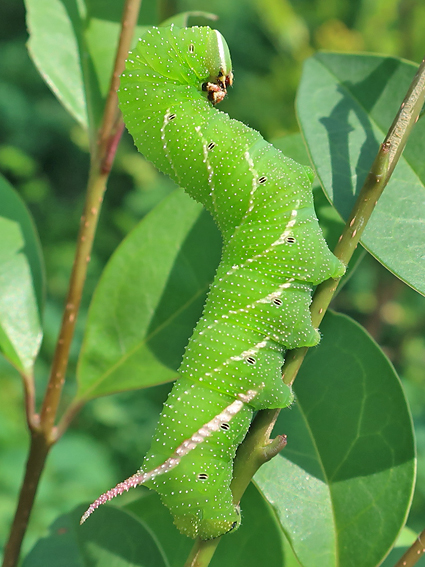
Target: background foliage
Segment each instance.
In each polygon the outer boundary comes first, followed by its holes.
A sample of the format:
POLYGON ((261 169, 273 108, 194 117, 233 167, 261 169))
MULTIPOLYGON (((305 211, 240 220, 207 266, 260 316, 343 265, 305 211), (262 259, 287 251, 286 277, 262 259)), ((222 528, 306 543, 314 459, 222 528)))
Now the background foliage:
MULTIPOLYGON (((159 6, 152 0, 146 0, 142 6, 144 23, 154 24, 177 12, 193 9, 214 12, 220 17, 217 26, 228 41, 235 70, 235 86, 222 108, 232 116, 259 130, 269 141, 297 131, 294 101, 304 59, 319 49, 343 51, 365 51, 397 55, 419 62, 425 51, 425 8, 419 0, 365 0, 361 1, 339 0, 233 0, 164 2, 159 6)), ((88 141, 82 129, 61 106, 39 76, 27 54, 24 4, 17 0, 2 0, 0 11, 0 171, 15 186, 33 213, 45 254, 47 281, 44 327, 45 336, 37 366, 37 390, 42 393, 49 360, 52 356, 73 257, 76 234, 82 207, 88 160, 88 141)), ((132 473, 147 450, 157 415, 169 387, 165 386, 98 399, 86 405, 62 440, 53 449, 41 484, 24 551, 28 550, 60 513, 66 512, 132 473), (96 470, 87 469, 85 455, 97 454, 96 470)), ((358 268, 336 298, 335 307, 360 322, 383 348, 402 378, 413 414, 418 446, 418 482, 408 525, 418 532, 425 524, 425 335, 425 304, 422 297, 391 275, 366 253, 358 268)), ((93 290, 105 263, 121 240, 156 203, 175 188, 172 182, 162 176, 135 151, 131 139, 126 134, 120 147, 111 177, 92 256, 79 324, 82 330, 93 290)), ((1 463, 0 488, 0 539, 7 534, 20 484, 28 443, 23 410, 20 378, 10 365, 0 359, 0 445, 1 463)), ((76 335, 69 373, 71 377, 63 401, 75 393, 75 365, 81 342, 81 333, 76 335)))

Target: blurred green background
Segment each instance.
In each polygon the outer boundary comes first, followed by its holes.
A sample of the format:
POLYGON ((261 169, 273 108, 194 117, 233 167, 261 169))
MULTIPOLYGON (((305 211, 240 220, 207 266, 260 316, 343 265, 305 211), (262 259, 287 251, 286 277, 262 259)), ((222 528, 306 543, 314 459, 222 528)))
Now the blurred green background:
MULTIPOLYGON (((228 40, 234 66, 235 85, 221 109, 259 131, 269 140, 297 131, 294 101, 304 59, 319 49, 342 51, 366 51, 401 56, 419 63, 425 53, 425 4, 419 0, 209 0, 167 1, 158 5, 152 0, 143 2, 143 23, 156 24, 177 12, 194 9, 215 12, 220 17, 215 25, 228 40)), ((26 51, 25 7, 21 0, 2 0, 0 4, 0 171, 14 185, 32 212, 40 235, 46 261, 47 287, 44 325, 45 337, 37 366, 37 388, 39 400, 43 394, 48 368, 53 352, 72 263, 89 162, 86 135, 61 106, 37 73, 26 51)), ((167 386, 139 392, 132 392, 96 400, 84 408, 64 437, 51 453, 38 496, 25 546, 26 552, 56 516, 93 497, 135 471, 148 447, 158 411, 167 392, 167 386), (85 455, 97 456, 96 470, 88 470, 85 455)), ((417 490, 408 524, 416 531, 425 528, 425 304, 423 298, 392 276, 369 255, 365 255, 356 271, 335 300, 334 307, 358 320, 381 345, 401 376, 411 405, 417 436, 419 462, 417 490)), ((173 183, 162 176, 136 152, 129 136, 124 135, 109 183, 96 239, 69 369, 69 381, 62 402, 65 406, 75 390, 74 375, 87 310, 95 285, 106 262, 120 241, 150 209, 174 188, 173 183)), ((28 443, 22 400, 20 376, 0 358, 0 542, 7 534, 21 481, 28 443)), ((208 23, 202 19, 190 23, 208 23)))

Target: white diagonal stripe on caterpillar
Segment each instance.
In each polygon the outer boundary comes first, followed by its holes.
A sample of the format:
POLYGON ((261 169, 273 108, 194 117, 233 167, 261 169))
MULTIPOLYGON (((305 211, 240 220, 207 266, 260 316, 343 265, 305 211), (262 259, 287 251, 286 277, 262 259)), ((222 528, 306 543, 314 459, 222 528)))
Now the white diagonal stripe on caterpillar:
POLYGON ((168 150, 167 142, 166 137, 166 128, 171 122, 169 118, 173 113, 171 113, 171 109, 172 108, 168 107, 165 112, 163 119, 163 123, 160 130, 161 134, 160 137, 163 144, 163 149, 165 156, 173 170, 178 180, 179 184, 181 184, 180 176, 173 162, 172 156, 168 150))
MULTIPOLYGON (((299 282, 294 283, 294 278, 289 278, 287 281, 279 285, 278 288, 267 295, 244 307, 237 310, 230 310, 226 313, 220 315, 218 319, 215 320, 198 333, 202 335, 209 331, 213 330, 220 322, 229 318, 235 315, 245 314, 255 309, 258 304, 265 304, 269 303, 275 299, 279 299, 282 296, 282 292, 290 288, 309 291, 310 285, 299 282)), ((267 340, 275 340, 272 336, 268 336, 267 340)), ((212 371, 215 372, 216 368, 212 371)))
POLYGON ((201 140, 202 144, 203 160, 206 165, 208 173, 208 184, 210 188, 210 194, 214 203, 215 195, 215 186, 213 182, 214 171, 209 159, 208 144, 207 140, 202 133, 201 126, 196 126, 195 129, 201 140))
MULTIPOLYGON (((245 268, 246 266, 255 261, 260 259, 269 252, 276 246, 284 244, 286 240, 291 234, 291 229, 295 225, 296 221, 297 213, 297 209, 293 209, 291 212, 290 219, 287 223, 281 235, 266 248, 259 253, 251 257, 246 259, 243 263, 233 265, 231 269, 226 272, 226 276, 230 276, 238 270, 245 268)), ((242 227, 242 223, 234 233, 231 238, 235 237, 238 231, 238 229, 242 227)))
POLYGON ((217 319, 200 332, 200 334, 204 334, 206 330, 212 329, 223 319, 229 318, 229 316, 245 313, 254 308, 259 304, 263 304, 268 303, 274 299, 281 297, 282 291, 291 288, 303 290, 309 290, 310 286, 301 282, 295 282, 295 278, 288 278, 288 280, 280 285, 273 291, 265 296, 258 299, 254 302, 243 307, 237 310, 230 310, 223 314, 217 319))
POLYGON ((252 187, 250 193, 250 198, 249 205, 245 214, 240 224, 243 225, 245 221, 254 208, 254 199, 255 193, 258 187, 258 182, 257 184, 258 177, 258 173, 255 168, 254 163, 251 157, 248 148, 244 154, 244 159, 247 161, 249 170, 252 175, 252 187))
POLYGON ((240 354, 229 357, 224 363, 208 372, 205 372, 202 376, 198 378, 199 382, 202 382, 204 377, 211 377, 215 374, 222 371, 225 368, 232 362, 235 362, 244 360, 250 356, 255 356, 260 350, 266 346, 270 340, 270 336, 266 336, 264 339, 249 349, 240 353, 240 354))

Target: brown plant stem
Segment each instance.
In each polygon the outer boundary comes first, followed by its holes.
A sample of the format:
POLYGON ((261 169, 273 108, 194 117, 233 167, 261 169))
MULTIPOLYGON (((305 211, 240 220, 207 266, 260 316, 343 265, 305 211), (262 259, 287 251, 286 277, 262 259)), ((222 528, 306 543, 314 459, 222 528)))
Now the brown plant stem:
MULTIPOLYGON (((406 144, 411 131, 418 119, 425 100, 425 58, 421 63, 395 118, 380 148, 345 226, 334 252, 337 257, 347 266, 359 242, 364 230, 383 191, 389 180, 406 144)), ((340 280, 329 279, 318 286, 315 292, 311 307, 313 326, 318 327, 323 318, 335 292, 340 280)), ((285 383, 289 384, 293 383, 308 349, 300 348, 288 353, 283 369, 283 378, 285 383)))
POLYGON ((24 377, 27 421, 31 435, 30 446, 25 475, 21 488, 18 502, 8 541, 5 548, 3 567, 15 567, 18 562, 23 539, 26 531, 42 472, 50 449, 64 431, 70 420, 65 420, 60 431, 55 426, 57 413, 68 364, 70 348, 73 337, 98 220, 108 177, 123 128, 122 120, 118 110, 117 90, 120 75, 124 68, 125 58, 130 48, 140 8, 141 0, 126 0, 124 7, 119 42, 112 76, 101 125, 98 133, 95 147, 91 150, 91 159, 85 204, 78 236, 74 261, 63 316, 48 383, 40 415, 35 414, 34 403, 34 386, 28 377, 24 377))
POLYGON ((41 476, 43 471, 47 455, 50 448, 46 443, 45 437, 39 432, 32 430, 31 435, 30 448, 26 466, 26 470, 20 492, 17 506, 13 522, 11 527, 9 539, 6 545, 4 554, 3 567, 15 567, 18 561, 22 542, 26 531, 39 482, 41 476))
POLYGON ((41 427, 46 436, 53 443, 56 439, 57 432, 54 425, 69 358, 69 353, 73 337, 95 233, 108 177, 123 128, 122 120, 118 108, 117 89, 119 85, 119 77, 124 69, 125 59, 130 47, 139 11, 141 0, 126 0, 123 12, 119 42, 103 117, 97 138, 97 144, 92 152, 86 200, 78 234, 76 251, 59 337, 54 355, 49 381, 41 412, 41 427))
POLYGON ((423 530, 412 545, 403 555, 397 562, 394 567, 413 567, 419 560, 425 552, 425 545, 423 540, 425 540, 425 530, 423 530))
MULTIPOLYGON (((425 100, 425 58, 420 65, 385 139, 382 143, 337 245, 333 253, 347 265, 353 254, 380 196, 388 182, 405 146, 410 133, 419 116, 425 100)), ((269 436, 281 410, 263 410, 258 413, 246 438, 239 448, 235 459, 233 480, 231 485, 235 503, 239 501, 252 477, 261 465, 261 451, 265 451, 267 447, 271 447, 267 461, 277 454, 287 443, 279 436, 270 443, 269 436)), ((340 280, 330 279, 319 285, 315 292, 311 307, 313 326, 318 327, 324 316, 340 280)), ((185 567, 207 567, 220 540, 218 539, 205 542, 196 541, 185 567)), ((282 377, 285 383, 292 384, 309 348, 304 347, 287 352, 282 377)), ((397 563, 396 567, 409 567, 415 563, 397 563)))
MULTIPOLYGON (((389 179, 388 171, 389 163, 389 153, 390 141, 385 141, 381 145, 377 155, 342 233, 334 252, 337 257, 347 266, 360 240, 362 234, 381 194, 389 179)), ((329 279, 318 286, 314 294, 311 309, 312 320, 314 327, 318 327, 325 314, 339 283, 340 279, 329 279)), ((287 355, 283 369, 283 379, 286 384, 292 384, 308 351, 307 346, 290 351, 287 355)))

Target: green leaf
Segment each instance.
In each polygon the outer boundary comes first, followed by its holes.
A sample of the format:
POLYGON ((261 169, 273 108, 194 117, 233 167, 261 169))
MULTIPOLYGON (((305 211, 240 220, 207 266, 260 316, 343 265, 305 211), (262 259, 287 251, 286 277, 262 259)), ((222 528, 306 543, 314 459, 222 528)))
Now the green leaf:
POLYGON ((155 537, 141 521, 124 511, 111 507, 104 507, 98 510, 91 520, 80 527, 79 520, 84 511, 84 507, 80 507, 69 514, 63 515, 52 524, 49 535, 38 542, 23 562, 22 567, 65 567, 74 566, 107 567, 167 567, 162 551, 157 542, 155 537))
POLYGON ((77 120, 82 126, 87 127, 88 120, 86 100, 81 62, 84 49, 82 45, 82 21, 83 15, 79 10, 85 6, 81 3, 68 2, 64 0, 26 0, 27 16, 27 24, 30 36, 28 46, 30 54, 41 75, 49 86, 65 107, 77 120))
MULTIPOLYGON (((92 567, 124 567, 128 566, 147 567, 182 567, 195 541, 180 534, 174 525, 170 512, 164 507, 156 493, 146 490, 144 496, 120 509, 110 505, 102 506, 80 527, 79 520, 87 506, 80 506, 69 514, 61 516, 52 524, 49 535, 38 542, 23 562, 22 567, 67 567, 71 565, 88 565, 92 567)), ((270 567, 282 567, 284 563, 284 543, 282 534, 274 513, 269 504, 252 484, 248 489, 242 501, 243 513, 243 524, 239 530, 223 538, 211 562, 211 567, 219 567, 225 565, 243 565, 247 567, 256 567, 264 563, 270 567), (258 539, 261 534, 261 545, 258 545, 258 539)))
MULTIPOLYGON (((71 0, 25 0, 27 11, 27 24, 30 35, 28 46, 30 54, 41 75, 57 97, 74 118, 84 127, 94 132, 99 124, 103 111, 104 103, 109 87, 121 25, 121 12, 124 2, 101 2, 90 0, 75 2, 71 0)), ((142 26, 135 29, 135 39, 141 35, 146 28, 142 26)))
POLYGON ((411 500, 415 473, 414 444, 411 419, 401 385, 392 366, 379 348, 363 329, 346 316, 329 313, 326 317, 321 328, 323 339, 319 346, 310 350, 295 383, 296 401, 291 410, 282 411, 274 431, 288 434, 288 445, 282 453, 261 468, 255 476, 255 481, 271 504, 275 507, 283 528, 300 562, 303 567, 331 567, 341 565, 345 567, 376 567, 394 542, 405 521, 411 500))
POLYGON ((209 214, 179 189, 166 199, 139 223, 113 255, 104 272, 96 290, 89 312, 85 335, 77 372, 79 385, 78 398, 87 399, 120 391, 145 387, 173 380, 195 321, 200 317, 207 290, 220 258, 221 238, 209 214))
POLYGON ((128 511, 148 526, 150 530, 154 533, 166 556, 170 567, 181 567, 185 562, 189 554, 194 542, 190 539, 180 534, 174 525, 172 516, 168 509, 163 505, 158 494, 143 487, 139 492, 143 492, 141 497, 126 505, 123 509, 128 511))
MULTIPOLYGON (((371 55, 353 55, 320 53, 306 61, 298 94, 297 108, 301 127, 308 146, 309 152, 321 182, 329 198, 343 218, 347 219, 376 154, 392 122, 416 71, 416 66, 402 60, 371 55)), ((424 124, 419 121, 385 191, 380 199, 362 238, 363 246, 392 272, 420 293, 425 294, 425 264, 423 260, 423 250, 425 246, 425 220, 424 215, 425 189, 425 164, 423 157, 425 150, 424 124)))
MULTIPOLYGON (((274 513, 269 505, 252 483, 248 488, 241 501, 242 517, 242 525, 238 530, 223 537, 211 562, 210 567, 235 566, 257 567, 262 564, 271 567, 281 567, 286 564, 284 560, 284 543, 282 534, 274 513)), ((181 567, 185 562, 194 543, 193 540, 181 535, 173 523, 172 516, 168 510, 161 502, 159 496, 153 492, 149 492, 143 497, 129 504, 125 508, 148 525, 158 539, 168 561, 170 567, 181 567)))
POLYGON ((0 340, 0 350, 18 370, 30 374, 40 346, 42 338, 41 318, 44 288, 44 270, 42 256, 37 233, 30 214, 25 205, 13 188, 4 178, 0 176, 0 340))

